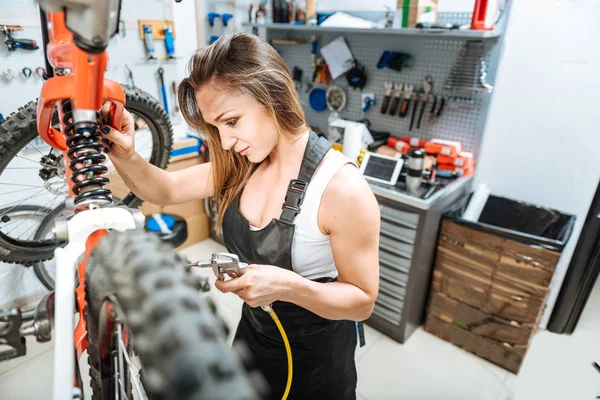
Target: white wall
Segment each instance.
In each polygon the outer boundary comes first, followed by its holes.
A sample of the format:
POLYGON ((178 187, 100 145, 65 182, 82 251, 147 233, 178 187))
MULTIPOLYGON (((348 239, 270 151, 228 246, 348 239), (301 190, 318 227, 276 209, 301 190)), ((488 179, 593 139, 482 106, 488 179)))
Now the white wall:
POLYGON ((600 177, 600 114, 598 110, 600 87, 600 45, 600 3, 593 0, 528 0, 514 2, 506 35, 504 52, 499 69, 481 152, 477 181, 486 183, 491 189, 492 193, 539 204, 576 215, 577 221, 573 234, 556 270, 546 312, 542 322, 545 327, 600 177))

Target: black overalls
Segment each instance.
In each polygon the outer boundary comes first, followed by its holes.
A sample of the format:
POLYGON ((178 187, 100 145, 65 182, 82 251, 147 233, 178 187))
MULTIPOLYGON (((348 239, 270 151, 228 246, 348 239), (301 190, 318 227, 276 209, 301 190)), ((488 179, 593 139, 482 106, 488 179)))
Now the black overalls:
MULTIPOLYGON (((357 379, 354 356, 357 339, 356 323, 348 320, 336 321, 327 320, 295 304, 278 301, 272 304, 289 338, 293 361, 293 377, 291 390, 288 399, 312 400, 317 399, 339 400, 354 399, 357 379)), ((280 219, 273 219, 263 230, 251 231, 249 222, 239 213, 239 194, 225 213, 223 223, 223 238, 228 251, 239 255, 241 261, 254 264, 266 264, 292 270, 292 246, 295 228, 293 221, 299 212, 306 187, 317 167, 331 146, 330 142, 310 132, 298 179, 290 182, 280 219)), ((270 386, 269 399, 280 400, 284 392, 288 373, 286 352, 280 333, 270 316, 259 307, 253 309, 244 303, 240 322, 234 340, 242 340, 251 352, 256 366, 263 374, 270 386)), ((332 279, 324 279, 319 282, 326 282, 332 279)))

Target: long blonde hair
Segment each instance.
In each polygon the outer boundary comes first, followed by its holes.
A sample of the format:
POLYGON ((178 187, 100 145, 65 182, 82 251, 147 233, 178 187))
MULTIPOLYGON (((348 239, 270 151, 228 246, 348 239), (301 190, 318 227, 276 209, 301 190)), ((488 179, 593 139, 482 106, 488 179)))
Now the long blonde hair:
POLYGON ((248 159, 234 151, 227 151, 223 149, 218 129, 205 121, 196 102, 196 92, 205 84, 214 84, 218 89, 231 94, 240 94, 250 96, 256 100, 272 118, 280 135, 293 136, 302 133, 307 127, 303 110, 296 93, 295 86, 285 61, 270 45, 254 35, 239 33, 223 36, 208 47, 196 51, 187 66, 189 74, 180 84, 178 90, 178 101, 185 120, 196 131, 205 133, 211 162, 217 208, 217 232, 221 227, 225 211, 242 189, 252 173, 253 165, 248 159))

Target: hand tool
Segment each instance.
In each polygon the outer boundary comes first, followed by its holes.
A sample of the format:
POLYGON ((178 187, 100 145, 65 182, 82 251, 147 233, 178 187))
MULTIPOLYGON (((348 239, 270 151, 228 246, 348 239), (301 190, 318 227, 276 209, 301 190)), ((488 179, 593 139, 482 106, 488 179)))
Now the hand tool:
POLYGON ((213 12, 209 12, 211 13, 208 13, 208 18, 210 26, 213 27, 215 19, 216 19, 221 17, 221 14, 213 12))
POLYGON ((168 58, 176 58, 174 57, 175 51, 174 46, 173 31, 171 26, 166 25, 164 28, 164 38, 167 57, 168 58))
POLYGON ((402 92, 404 85, 401 83, 394 83, 393 88, 393 99, 391 107, 389 113, 389 115, 394 115, 396 112, 398 108, 399 102, 402 92))
POLYGON ((417 125, 417 129, 420 129, 420 127, 423 115, 428 102, 429 93, 430 93, 433 87, 433 80, 431 76, 427 76, 424 78, 423 85, 423 90, 421 100, 422 106, 417 125))
POLYGON ((380 109, 381 114, 385 114, 387 111, 389 104, 389 102, 391 95, 393 87, 393 83, 391 82, 384 82, 384 96, 382 104, 381 111, 380 109))
POLYGON ((362 90, 366 84, 367 79, 364 66, 360 65, 355 59, 355 66, 349 70, 346 74, 347 81, 349 85, 355 89, 358 88, 362 90))
POLYGON ((439 103, 439 105, 436 110, 435 103, 434 103, 429 120, 429 123, 432 124, 436 123, 440 116, 444 108, 445 104, 445 98, 441 96, 439 103))
POLYGON ((31 77, 32 73, 32 70, 30 68, 26 67, 22 69, 22 72, 23 74, 27 79, 31 77))
POLYGON ((225 275, 235 275, 235 277, 239 277, 243 275, 248 264, 240 261, 238 256, 236 254, 221 252, 213 253, 210 259, 206 259, 200 260, 194 263, 188 264, 188 267, 212 268, 215 275, 219 280, 225 280, 225 275))
POLYGON ((14 51, 18 49, 29 50, 37 50, 39 47, 35 40, 27 39, 15 39, 12 35, 14 31, 22 31, 23 27, 15 25, 1 25, 2 31, 4 35, 4 41, 9 51, 14 51))
POLYGON ((161 85, 161 90, 163 99, 163 103, 164 107, 166 113, 169 114, 168 103, 166 89, 164 81, 164 70, 162 67, 158 69, 158 73, 161 85))
POLYGON ((311 40, 311 61, 312 65, 313 73, 312 81, 314 82, 316 78, 317 72, 317 62, 316 58, 317 48, 317 40, 316 35, 312 35, 311 40))
POLYGON ((173 81, 172 84, 172 88, 174 100, 174 107, 173 116, 178 116, 178 115, 180 111, 178 104, 177 93, 177 85, 175 81, 173 81))
POLYGON ((417 110, 419 104, 420 94, 422 94, 423 90, 422 88, 418 93, 415 94, 415 98, 414 98, 412 114, 410 124, 409 131, 412 131, 417 110))
POLYGON ((406 117, 409 107, 414 87, 414 85, 410 84, 404 84, 404 99, 400 109, 399 116, 402 118, 406 117))
POLYGON ((228 26, 228 21, 233 18, 233 15, 229 13, 226 13, 222 15, 223 24, 224 26, 228 26))
POLYGON ((125 66, 124 66, 127 73, 129 79, 131 83, 131 86, 135 88, 135 86, 133 74, 129 67, 125 63, 125 66))
POLYGON ((143 25, 144 35, 144 42, 147 54, 147 58, 150 59, 154 59, 155 57, 154 41, 152 31, 152 26, 150 25, 143 25))
POLYGON ((362 110, 364 113, 368 112, 371 107, 372 106, 376 104, 375 94, 371 93, 363 93, 361 96, 363 105, 362 110))

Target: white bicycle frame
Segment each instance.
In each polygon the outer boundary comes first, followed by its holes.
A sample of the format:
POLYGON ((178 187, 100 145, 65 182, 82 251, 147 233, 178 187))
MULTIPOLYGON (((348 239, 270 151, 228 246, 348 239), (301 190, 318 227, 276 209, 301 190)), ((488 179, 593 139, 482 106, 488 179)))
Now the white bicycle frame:
POLYGON ((143 216, 140 211, 117 207, 106 207, 79 212, 66 222, 66 226, 62 227, 68 236, 68 244, 64 247, 55 249, 56 270, 55 289, 54 336, 54 359, 53 400, 60 400, 72 399, 77 394, 73 384, 75 373, 74 325, 75 305, 75 282, 73 278, 79 263, 86 250, 86 241, 91 234, 99 230, 112 230, 123 231, 136 229, 143 225, 143 216))

